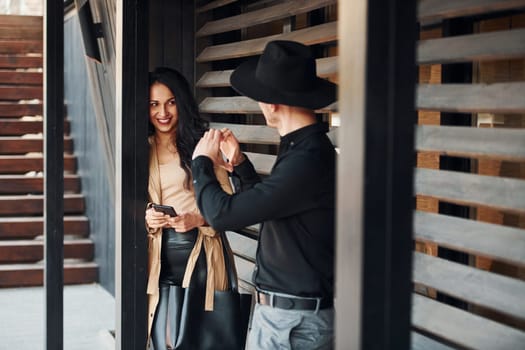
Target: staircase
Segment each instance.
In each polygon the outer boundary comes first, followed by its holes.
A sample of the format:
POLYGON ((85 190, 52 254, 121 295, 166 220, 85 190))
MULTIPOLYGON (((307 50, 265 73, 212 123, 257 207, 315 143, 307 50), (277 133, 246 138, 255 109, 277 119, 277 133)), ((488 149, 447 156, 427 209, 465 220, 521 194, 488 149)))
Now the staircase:
MULTIPOLYGON (((43 92, 43 25, 41 16, 0 15, 0 287, 38 286, 43 284, 43 152, 43 108, 42 104, 43 92)), ((98 267, 93 261, 94 245, 89 238, 89 224, 84 212, 84 201, 80 186, 80 179, 76 173, 76 160, 74 153, 73 141, 69 135, 69 124, 66 120, 64 127, 64 193, 64 284, 90 283, 97 281, 98 267)))

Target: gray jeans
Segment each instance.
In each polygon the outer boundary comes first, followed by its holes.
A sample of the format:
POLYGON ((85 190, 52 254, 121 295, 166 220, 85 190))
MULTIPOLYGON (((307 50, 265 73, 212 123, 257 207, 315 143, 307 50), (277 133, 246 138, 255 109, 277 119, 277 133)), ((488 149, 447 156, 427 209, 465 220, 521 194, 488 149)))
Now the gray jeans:
POLYGON ((253 313, 251 330, 249 331, 246 350, 255 350, 262 349, 266 350, 283 349, 311 350, 315 349, 324 350, 333 349, 334 345, 334 308, 320 310, 316 313, 308 310, 287 310, 273 307, 266 305, 256 304, 253 313))

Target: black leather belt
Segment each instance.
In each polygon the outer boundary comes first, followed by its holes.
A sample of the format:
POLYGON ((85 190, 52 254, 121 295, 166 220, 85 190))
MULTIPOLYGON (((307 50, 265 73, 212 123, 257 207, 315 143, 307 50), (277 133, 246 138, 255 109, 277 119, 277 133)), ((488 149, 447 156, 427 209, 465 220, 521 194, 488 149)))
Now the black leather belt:
POLYGON ((261 291, 256 291, 256 299, 257 303, 264 305, 268 305, 277 308, 285 309, 304 310, 313 310, 317 311, 321 309, 329 308, 333 306, 333 298, 312 298, 291 296, 289 297, 269 292, 261 291))

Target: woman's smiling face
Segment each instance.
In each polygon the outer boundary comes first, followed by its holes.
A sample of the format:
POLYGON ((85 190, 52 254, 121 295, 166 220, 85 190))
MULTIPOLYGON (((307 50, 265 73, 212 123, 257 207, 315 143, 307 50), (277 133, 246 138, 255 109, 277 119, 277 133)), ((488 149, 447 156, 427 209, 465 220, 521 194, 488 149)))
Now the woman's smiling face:
POLYGON ((156 133, 167 133, 171 134, 177 125, 178 118, 178 114, 174 96, 170 89, 164 84, 156 82, 150 86, 150 100, 149 104, 150 116, 150 121, 154 126, 156 133))

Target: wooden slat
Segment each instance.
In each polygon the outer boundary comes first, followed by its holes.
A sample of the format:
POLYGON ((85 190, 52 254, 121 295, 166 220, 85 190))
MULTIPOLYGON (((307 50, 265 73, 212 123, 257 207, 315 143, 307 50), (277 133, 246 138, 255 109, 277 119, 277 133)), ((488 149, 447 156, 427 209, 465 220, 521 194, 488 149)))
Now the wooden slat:
POLYGON ((431 197, 450 202, 464 205, 487 206, 506 211, 524 213, 525 209, 525 181, 507 178, 496 177, 479 175, 449 171, 417 168, 415 174, 415 190, 417 194, 431 197))
POLYGON ((279 144, 280 140, 280 137, 275 128, 273 128, 263 125, 247 125, 224 123, 210 123, 210 127, 217 129, 227 128, 231 130, 240 143, 270 144, 279 144))
MULTIPOLYGON (((44 258, 43 241, 41 240, 12 240, 8 241, 0 241, 0 263, 23 263, 40 261, 44 258)), ((86 239, 76 239, 74 240, 68 240, 64 241, 64 258, 68 259, 80 259, 88 261, 93 259, 94 248, 92 240, 86 239)))
MULTIPOLYGON (((205 113, 219 113, 242 114, 262 114, 257 102, 245 96, 235 96, 233 97, 207 97, 200 103, 199 108, 200 112, 205 113)), ((337 102, 336 102, 328 106, 318 110, 315 112, 322 113, 327 113, 337 111, 337 102)))
POLYGON ((43 99, 43 86, 0 86, 0 95, 3 100, 13 100, 34 99, 43 99))
POLYGON ((201 102, 199 106, 200 112, 205 113, 227 113, 244 114, 248 113, 253 114, 262 114, 257 102, 249 98, 242 96, 236 96, 232 97, 207 97, 201 102))
POLYGON ((0 71, 0 84, 26 85, 42 85, 43 81, 43 73, 37 72, 31 72, 9 71, 0 71))
POLYGON ((43 27, 18 27, 8 26, 0 24, 0 40, 43 40, 43 27))
POLYGON ((255 169, 259 174, 264 175, 269 175, 277 157, 273 155, 262 154, 258 153, 246 152, 245 153, 254 165, 255 169))
POLYGON ((497 349, 521 349, 525 343, 525 333, 521 331, 469 313, 464 311, 435 301, 431 299, 414 294, 412 302, 412 322, 415 328, 423 332, 470 349, 490 350, 497 349))
MULTIPOLYGON (((0 154, 6 155, 13 154, 22 154, 30 152, 43 152, 43 143, 42 138, 31 138, 9 137, 0 137, 0 154)), ((70 153, 73 151, 73 140, 68 136, 64 136, 64 151, 70 153)))
MULTIPOLYGON (((0 174, 21 174, 26 173, 30 171, 43 171, 43 156, 39 155, 40 156, 32 155, 28 156, 22 155, 0 155, 0 174)), ((69 172, 72 173, 76 171, 76 157, 69 154, 64 154, 64 166, 65 172, 69 172)))
MULTIPOLYGON (((5 194, 39 193, 43 193, 43 176, 8 175, 0 175, 0 195, 5 194)), ((77 193, 80 192, 80 179, 78 175, 64 174, 64 191, 77 193)))
POLYGON ((482 256, 513 264, 517 264, 525 267, 525 230, 521 229, 449 216, 419 211, 416 211, 414 217, 414 234, 416 239, 434 243, 440 246, 461 251, 478 256, 482 256))
MULTIPOLYGON (((266 144, 273 144, 275 145, 280 143, 280 137, 275 128, 272 128, 265 125, 251 125, 243 124, 221 123, 213 122, 209 124, 211 128, 219 129, 226 128, 230 129, 235 135, 239 142, 243 143, 266 144)), ((332 127, 327 134, 333 145, 337 147, 337 141, 338 127, 332 127)))
MULTIPOLYGON (((43 217, 0 217, 0 239, 32 239, 43 234, 43 217)), ((84 237, 88 237, 89 233, 89 222, 87 217, 83 216, 64 216, 64 231, 65 235, 71 235, 84 237)))
POLYGON ((43 107, 41 103, 35 104, 30 104, 8 103, 0 103, 0 117, 17 117, 29 115, 29 116, 38 115, 43 115, 43 107))
MULTIPOLYGON (((205 73, 199 80, 196 85, 197 87, 202 88, 225 87, 230 86, 230 77, 233 71, 234 70, 226 70, 222 71, 210 71, 205 73)), ((316 60, 317 71, 317 75, 321 77, 326 78, 333 77, 337 75, 337 57, 336 56, 332 57, 321 58, 316 60)))
POLYGON ((234 254, 240 257, 253 263, 255 263, 255 259, 257 246, 257 241, 241 235, 231 231, 227 231, 226 234, 231 247, 234 254))
MULTIPOLYGON (((20 120, 4 119, 0 119, 0 136, 18 136, 26 134, 39 133, 43 132, 43 121, 35 120, 20 120)), ((70 125, 69 121, 64 121, 64 133, 69 134, 70 125)))
POLYGON ((525 29, 515 29, 513 30, 491 32, 476 34, 425 40, 419 41, 417 51, 417 60, 419 64, 448 63, 452 63, 473 61, 496 60, 518 58, 525 56, 525 29))
POLYGON ((13 55, 0 55, 0 68, 39 68, 43 67, 43 58, 40 56, 35 56, 13 55))
POLYGON ((0 136, 18 136, 26 134, 39 133, 43 132, 43 121, 14 120, 10 119, 0 119, 0 136))
POLYGON ((253 270, 255 265, 252 263, 240 257, 236 256, 235 255, 234 259, 237 271, 238 279, 248 285, 253 286, 252 278, 253 270))
POLYGON ((43 16, 21 15, 8 14, 8 15, 2 14, 4 15, 0 15, 0 26, 13 26, 36 27, 43 27, 43 16))
POLYGON ((43 50, 43 45, 42 40, 28 40, 24 41, 16 40, 0 40, 0 54, 26 54, 31 53, 42 54, 43 50))
POLYGON ((196 9, 196 13, 200 13, 204 12, 217 8, 236 2, 238 0, 217 0, 209 3, 196 9))
MULTIPOLYGON (((24 216, 25 215, 42 215, 43 211, 43 195, 11 195, 7 196, 0 196, 0 215, 24 216)), ((64 194, 64 214, 79 214, 84 212, 85 208, 83 195, 79 194, 64 194)))
POLYGON ((430 151, 452 156, 477 157, 490 157, 504 160, 521 161, 525 160, 525 129, 482 128, 460 127, 453 127, 422 125, 417 127, 416 134, 416 149, 419 151, 430 151))
POLYGON ((470 0, 454 1, 432 0, 420 0, 418 3, 418 17, 420 21, 430 21, 441 20, 449 18, 470 16, 508 10, 517 9, 525 7, 525 0, 470 0))
MULTIPOLYGON (((43 286, 43 265, 39 264, 10 264, 8 265, 0 265, 0 287, 43 286)), ((78 263, 66 263, 64 265, 64 284, 79 284, 92 283, 98 281, 98 264, 90 262, 78 263)))
POLYGON ((208 22, 197 31, 196 36, 201 37, 224 32, 236 30, 269 22, 293 16, 327 6, 331 5, 337 2, 336 0, 289 0, 276 5, 249 12, 242 13, 242 14, 208 22))
POLYGON ((300 42, 306 45, 311 45, 333 41, 337 40, 337 22, 331 22, 283 34, 274 35, 261 38, 254 39, 231 43, 206 47, 198 56, 196 61, 201 63, 205 62, 250 56, 260 54, 268 42, 274 40, 292 40, 300 42))
POLYGON ((411 350, 452 350, 455 348, 450 347, 435 340, 422 335, 416 332, 411 332, 411 350))
POLYGON ((522 298, 525 294, 525 282, 512 278, 492 273, 417 252, 414 252, 413 282, 432 288, 470 303, 485 307, 517 318, 525 319, 525 303, 522 298))
POLYGON ((525 113, 525 100, 522 95, 525 90, 525 83, 521 82, 514 83, 476 84, 425 84, 419 85, 417 89, 416 103, 417 109, 436 110, 446 112, 479 113, 481 112, 504 113, 525 113))

